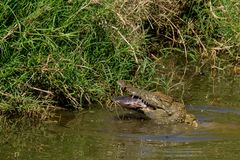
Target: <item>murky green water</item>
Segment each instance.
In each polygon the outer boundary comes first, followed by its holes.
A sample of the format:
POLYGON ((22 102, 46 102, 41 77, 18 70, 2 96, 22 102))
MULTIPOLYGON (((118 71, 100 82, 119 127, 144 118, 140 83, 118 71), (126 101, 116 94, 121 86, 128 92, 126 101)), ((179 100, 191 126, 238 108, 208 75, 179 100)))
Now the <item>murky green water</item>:
POLYGON ((42 160, 46 159, 51 160, 79 159, 90 160, 124 159, 128 160, 143 159, 149 160, 174 159, 225 159, 239 159, 240 155, 240 82, 239 78, 232 78, 221 80, 207 80, 200 77, 194 79, 192 85, 188 91, 186 91, 184 99, 188 109, 198 117, 200 124, 198 128, 191 128, 185 125, 159 126, 149 121, 145 121, 133 119, 119 119, 126 111, 120 110, 114 111, 110 111, 106 109, 96 109, 87 111, 83 113, 71 112, 63 112, 60 123, 56 124, 34 125, 19 125, 15 127, 3 128, 0 133, 0 151, 1 159, 26 159, 42 160))

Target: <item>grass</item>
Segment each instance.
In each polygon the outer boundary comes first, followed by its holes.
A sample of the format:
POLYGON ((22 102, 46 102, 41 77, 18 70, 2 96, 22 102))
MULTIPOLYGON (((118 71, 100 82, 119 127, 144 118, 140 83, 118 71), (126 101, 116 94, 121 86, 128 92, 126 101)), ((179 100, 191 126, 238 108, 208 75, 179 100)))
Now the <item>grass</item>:
MULTIPOLYGON (((223 1, 219 0, 206 2, 201 0, 194 0, 196 1, 186 2, 188 3, 183 13, 173 21, 167 19, 167 21, 170 21, 169 29, 163 32, 158 34, 151 42, 155 43, 154 47, 157 45, 159 47, 153 49, 153 51, 159 53, 158 56, 161 56, 165 58, 170 57, 170 58, 176 56, 178 60, 180 56, 186 61, 181 61, 185 64, 187 62, 200 66, 207 65, 208 67, 223 70, 228 67, 229 64, 234 64, 239 63, 239 55, 238 51, 239 45, 239 17, 240 9, 239 2, 235 0, 231 1, 223 1)), ((157 22, 156 26, 162 25, 157 22)), ((153 35, 156 32, 152 31, 153 35)), ((150 44, 150 50, 152 47, 150 44)))
POLYGON ((24 113, 28 114, 43 113, 52 106, 63 106, 67 108, 84 108, 85 104, 97 102, 101 103, 108 100, 110 96, 118 92, 115 82, 120 79, 132 80, 142 86, 147 84, 151 87, 162 84, 171 88, 171 84, 162 82, 173 82, 168 80, 169 74, 162 68, 165 64, 163 59, 169 59, 176 62, 173 68, 179 64, 193 64, 200 68, 204 65, 208 65, 212 68, 224 69, 230 65, 236 65, 239 61, 239 30, 240 26, 239 19, 239 1, 225 1, 217 0, 210 3, 198 0, 190 1, 183 1, 183 6, 174 5, 177 1, 172 1, 173 5, 164 4, 169 7, 160 15, 162 1, 155 2, 143 0, 130 3, 119 0, 115 1, 111 0, 103 1, 99 0, 79 0, 75 1, 67 0, 46 0, 28 1, 24 0, 17 2, 10 0, 0 1, 0 107, 1 113, 24 113), (174 11, 169 13, 170 8, 174 11))

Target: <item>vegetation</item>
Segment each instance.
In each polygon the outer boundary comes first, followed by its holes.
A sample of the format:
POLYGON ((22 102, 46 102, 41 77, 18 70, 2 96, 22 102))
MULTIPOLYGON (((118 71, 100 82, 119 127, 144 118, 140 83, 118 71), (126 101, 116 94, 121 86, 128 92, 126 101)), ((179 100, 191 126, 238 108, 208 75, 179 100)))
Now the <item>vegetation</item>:
POLYGON ((76 108, 81 109, 85 104, 95 102, 103 102, 116 92, 115 82, 120 79, 132 80, 142 84, 169 86, 172 69, 183 65, 188 66, 195 65, 199 72, 205 66, 216 69, 223 70, 231 66, 236 66, 239 61, 239 45, 240 40, 239 33, 240 25, 239 21, 240 3, 236 0, 229 1, 217 0, 213 1, 195 0, 189 2, 185 0, 172 0, 171 3, 159 0, 134 0, 130 2, 119 0, 67 0, 41 0, 29 1, 25 0, 19 1, 5 0, 0 2, 0 109, 1 113, 25 113, 30 116, 39 114, 42 119, 46 117, 41 114, 53 106, 63 106, 67 108, 76 108), (165 63, 165 59, 173 64, 169 70, 165 63))

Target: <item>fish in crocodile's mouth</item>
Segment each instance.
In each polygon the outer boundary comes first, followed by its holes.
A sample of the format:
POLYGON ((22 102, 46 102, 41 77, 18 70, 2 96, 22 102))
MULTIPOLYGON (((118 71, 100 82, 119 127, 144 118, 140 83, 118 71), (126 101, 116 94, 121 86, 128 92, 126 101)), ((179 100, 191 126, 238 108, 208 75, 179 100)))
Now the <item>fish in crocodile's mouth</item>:
POLYGON ((148 103, 143 101, 140 97, 134 96, 119 96, 112 99, 112 101, 116 103, 129 109, 141 109, 149 107, 153 109, 148 103))

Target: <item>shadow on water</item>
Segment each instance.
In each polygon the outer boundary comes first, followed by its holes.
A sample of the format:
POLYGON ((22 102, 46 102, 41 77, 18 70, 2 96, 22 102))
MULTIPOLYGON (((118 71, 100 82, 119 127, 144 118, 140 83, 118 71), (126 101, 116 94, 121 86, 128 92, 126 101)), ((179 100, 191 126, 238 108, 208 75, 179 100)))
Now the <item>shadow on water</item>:
POLYGON ((136 113, 123 110, 116 110, 112 112, 106 109, 93 109, 82 113, 72 112, 61 112, 61 121, 57 124, 42 124, 34 125, 26 123, 20 125, 16 123, 15 127, 0 126, 0 152, 2 159, 85 159, 104 159, 147 159, 151 160, 172 159, 236 159, 240 157, 240 96, 240 81, 232 78, 215 82, 200 79, 194 80, 186 94, 185 102, 189 111, 197 116, 200 124, 198 128, 192 128, 186 125, 180 124, 181 125, 162 126, 158 125, 136 113))

